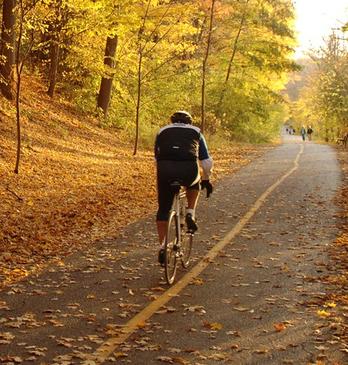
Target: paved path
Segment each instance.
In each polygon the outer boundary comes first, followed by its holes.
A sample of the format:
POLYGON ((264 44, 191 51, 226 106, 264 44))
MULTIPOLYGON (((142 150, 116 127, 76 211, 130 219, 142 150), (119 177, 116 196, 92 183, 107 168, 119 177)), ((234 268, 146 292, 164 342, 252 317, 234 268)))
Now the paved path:
POLYGON ((157 252, 153 213, 143 220, 127 227, 120 237, 100 244, 68 258, 58 266, 50 268, 38 277, 32 277, 0 293, 0 363, 45 364, 162 364, 309 364, 321 361, 326 364, 342 364, 346 362, 344 347, 327 327, 327 314, 334 310, 332 303, 323 303, 326 289, 319 279, 327 274, 325 267, 328 259, 326 249, 338 233, 333 198, 340 184, 340 171, 334 150, 327 146, 300 141, 298 137, 288 137, 282 145, 272 150, 235 174, 219 182, 211 199, 201 199, 198 215, 200 229, 194 241, 194 261, 188 271, 178 270, 178 284, 170 288, 165 284, 162 271, 156 262, 157 252))

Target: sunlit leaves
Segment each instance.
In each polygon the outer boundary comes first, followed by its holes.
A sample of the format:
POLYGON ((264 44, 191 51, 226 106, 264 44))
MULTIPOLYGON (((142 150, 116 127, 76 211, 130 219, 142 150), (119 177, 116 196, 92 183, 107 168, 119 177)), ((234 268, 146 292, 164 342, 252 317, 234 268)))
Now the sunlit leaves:
POLYGON ((312 57, 315 63, 307 62, 303 75, 304 86, 301 90, 300 98, 294 108, 295 112, 294 115, 299 124, 309 124, 314 125, 318 132, 327 140, 334 140, 342 135, 347 127, 347 122, 346 117, 348 110, 348 64, 347 51, 341 39, 333 33, 326 42, 326 46, 319 51, 313 53, 312 57))

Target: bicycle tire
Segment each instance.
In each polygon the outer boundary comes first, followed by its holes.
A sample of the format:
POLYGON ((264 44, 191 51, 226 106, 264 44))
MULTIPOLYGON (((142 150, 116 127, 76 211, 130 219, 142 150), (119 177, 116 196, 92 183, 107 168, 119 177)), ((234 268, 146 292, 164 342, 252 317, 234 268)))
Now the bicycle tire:
POLYGON ((181 245, 181 262, 183 267, 186 268, 189 266, 191 257, 192 246, 193 238, 193 234, 185 231, 185 227, 182 231, 181 238, 182 236, 181 245))
POLYGON ((174 281, 176 273, 177 267, 177 252, 178 230, 178 226, 177 217, 174 210, 172 211, 169 216, 167 232, 165 242, 165 260, 164 264, 165 272, 165 277, 168 284, 171 285, 174 281))

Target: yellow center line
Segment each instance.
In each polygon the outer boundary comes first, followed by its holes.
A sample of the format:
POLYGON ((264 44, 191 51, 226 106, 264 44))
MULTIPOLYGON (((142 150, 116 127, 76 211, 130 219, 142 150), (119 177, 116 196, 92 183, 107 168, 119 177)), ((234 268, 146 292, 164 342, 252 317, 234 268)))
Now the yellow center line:
POLYGON ((266 190, 256 201, 250 209, 224 238, 220 241, 205 255, 201 261, 182 277, 179 281, 127 322, 121 330, 98 347, 95 352, 87 356, 82 364, 85 365, 94 365, 101 364, 106 361, 109 356, 115 351, 117 347, 126 341, 128 337, 142 327, 147 320, 157 311, 178 294, 212 262, 222 249, 232 241, 241 231, 244 227, 264 203, 269 195, 287 178, 299 167, 299 159, 305 148, 301 145, 300 150, 295 159, 293 167, 266 190))

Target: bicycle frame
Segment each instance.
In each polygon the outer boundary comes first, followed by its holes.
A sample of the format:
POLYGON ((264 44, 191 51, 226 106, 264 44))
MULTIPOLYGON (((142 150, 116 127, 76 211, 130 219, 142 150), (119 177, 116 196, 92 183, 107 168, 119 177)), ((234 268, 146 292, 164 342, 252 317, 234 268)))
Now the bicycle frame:
POLYGON ((192 244, 192 240, 193 234, 187 233, 188 237, 184 236, 185 218, 185 212, 186 192, 184 188, 180 187, 179 183, 175 183, 171 186, 176 189, 171 210, 169 217, 165 245, 165 276, 167 281, 170 285, 174 282, 175 278, 178 260, 180 259, 183 267, 187 268, 189 263, 192 244))
POLYGON ((185 199, 186 195, 184 188, 180 188, 179 192, 176 193, 174 199, 173 203, 173 207, 172 209, 175 213, 177 225, 176 229, 177 231, 177 236, 178 240, 177 244, 180 245, 182 241, 182 230, 181 230, 184 220, 184 211, 183 213, 184 207, 181 205, 183 204, 182 200, 185 199))

